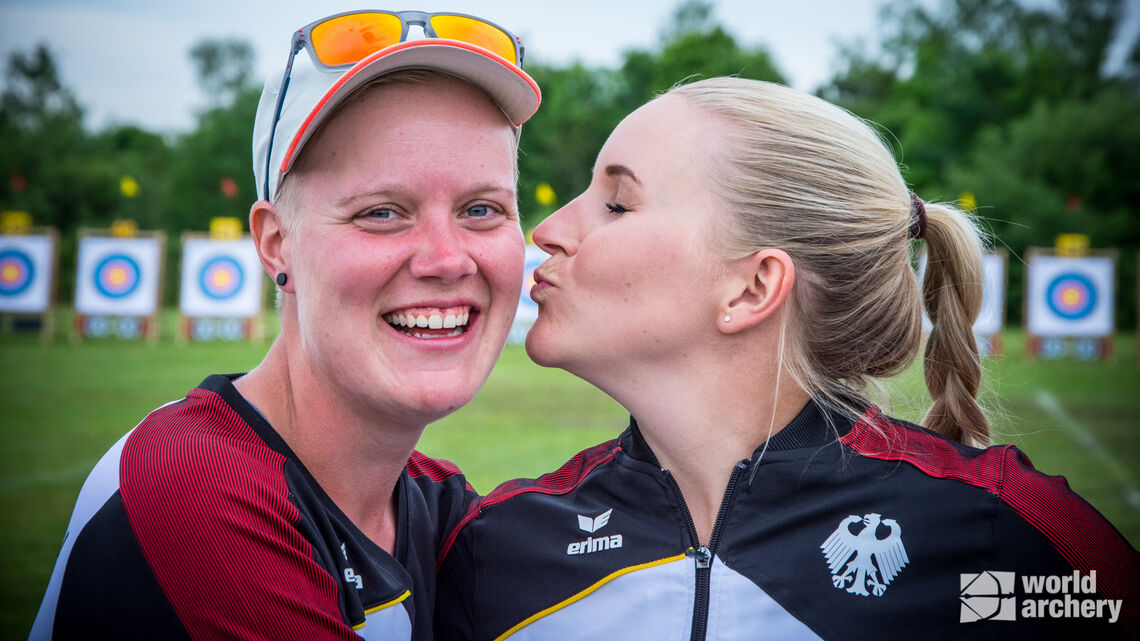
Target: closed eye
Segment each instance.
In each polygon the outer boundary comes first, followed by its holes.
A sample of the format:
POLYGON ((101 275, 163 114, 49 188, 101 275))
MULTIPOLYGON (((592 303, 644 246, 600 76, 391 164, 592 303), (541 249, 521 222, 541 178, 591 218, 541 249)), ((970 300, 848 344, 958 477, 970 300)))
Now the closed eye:
POLYGON ((605 205, 609 212, 615 214, 620 214, 627 213, 629 210, 621 204, 615 203, 609 203, 608 201, 605 205))

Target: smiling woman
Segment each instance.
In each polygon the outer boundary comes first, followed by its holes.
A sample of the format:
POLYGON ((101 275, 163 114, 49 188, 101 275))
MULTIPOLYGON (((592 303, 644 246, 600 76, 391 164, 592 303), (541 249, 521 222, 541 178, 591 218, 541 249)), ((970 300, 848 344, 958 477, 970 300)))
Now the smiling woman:
POLYGON ((486 20, 455 14, 367 11, 330 16, 295 31, 288 63, 266 83, 254 128, 253 160, 260 198, 250 209, 250 227, 263 267, 277 282, 281 331, 260 364, 246 375, 212 375, 183 399, 155 410, 117 443, 96 467, 81 493, 31 638, 338 638, 431 639, 436 544, 458 520, 474 494, 454 466, 413 451, 426 425, 467 404, 487 378, 505 343, 521 288, 524 246, 516 205, 518 127, 533 114, 541 98, 533 81, 520 69, 521 45, 514 35, 486 20), (422 29, 429 38, 401 43, 411 25, 422 29))
MULTIPOLYGON (((279 229, 269 208, 254 208, 250 221, 271 271, 291 274, 282 288, 282 335, 314 349, 288 357, 289 376, 306 390, 335 387, 335 394, 352 405, 398 404, 416 437, 423 426, 467 402, 489 374, 512 320, 522 278, 523 244, 515 202, 513 176, 515 136, 504 114, 478 90, 446 75, 388 75, 342 109, 306 148, 304 161, 293 168, 283 184, 295 191, 282 215, 294 222, 279 229), (392 316, 423 316, 428 332, 405 332, 388 322, 392 316), (463 331, 433 332, 432 317, 437 318, 441 331, 449 309, 466 315, 463 331)), ((278 430, 288 433, 288 421, 271 418, 278 430)), ((238 387, 259 380, 255 370, 238 387)))

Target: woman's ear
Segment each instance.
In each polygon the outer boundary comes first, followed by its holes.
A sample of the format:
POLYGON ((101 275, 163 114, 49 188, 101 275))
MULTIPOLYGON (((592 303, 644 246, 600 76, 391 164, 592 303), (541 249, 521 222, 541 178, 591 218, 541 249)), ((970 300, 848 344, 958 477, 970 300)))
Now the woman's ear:
POLYGON ((761 323, 782 306, 791 292, 795 277, 794 265, 789 255, 782 250, 769 248, 762 250, 733 262, 726 269, 728 289, 724 297, 723 311, 717 319, 718 328, 725 333, 734 333, 761 323))
MULTIPOLYGON (((286 227, 281 212, 271 203, 265 200, 258 200, 251 208, 249 219, 251 232, 261 263, 271 279, 277 280, 279 274, 291 275, 286 244, 286 227)), ((280 290, 293 292, 293 283, 286 278, 284 285, 279 285, 280 290)))

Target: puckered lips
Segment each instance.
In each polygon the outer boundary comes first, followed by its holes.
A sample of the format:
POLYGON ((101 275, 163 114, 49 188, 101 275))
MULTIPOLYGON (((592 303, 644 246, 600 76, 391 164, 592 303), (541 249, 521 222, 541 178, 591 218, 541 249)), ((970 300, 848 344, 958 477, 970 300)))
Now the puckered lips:
POLYGON ((398 331, 408 336, 421 339, 435 339, 459 336, 467 332, 475 315, 479 312, 470 305, 457 305, 446 307, 413 307, 397 310, 384 314, 385 321, 398 331))
POLYGON ((556 285, 547 272, 549 260, 533 272, 534 285, 531 288, 529 293, 532 299, 539 303, 543 302, 541 297, 541 293, 546 291, 556 286, 556 285))

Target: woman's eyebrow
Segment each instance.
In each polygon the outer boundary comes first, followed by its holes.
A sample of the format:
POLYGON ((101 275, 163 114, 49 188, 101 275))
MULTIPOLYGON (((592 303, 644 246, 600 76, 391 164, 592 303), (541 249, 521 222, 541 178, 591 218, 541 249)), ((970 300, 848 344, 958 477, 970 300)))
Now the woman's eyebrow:
POLYGON ((631 169, 623 165, 617 164, 612 164, 605 167, 605 174, 608 176, 627 176, 637 184, 641 185, 640 181, 636 176, 631 169))

